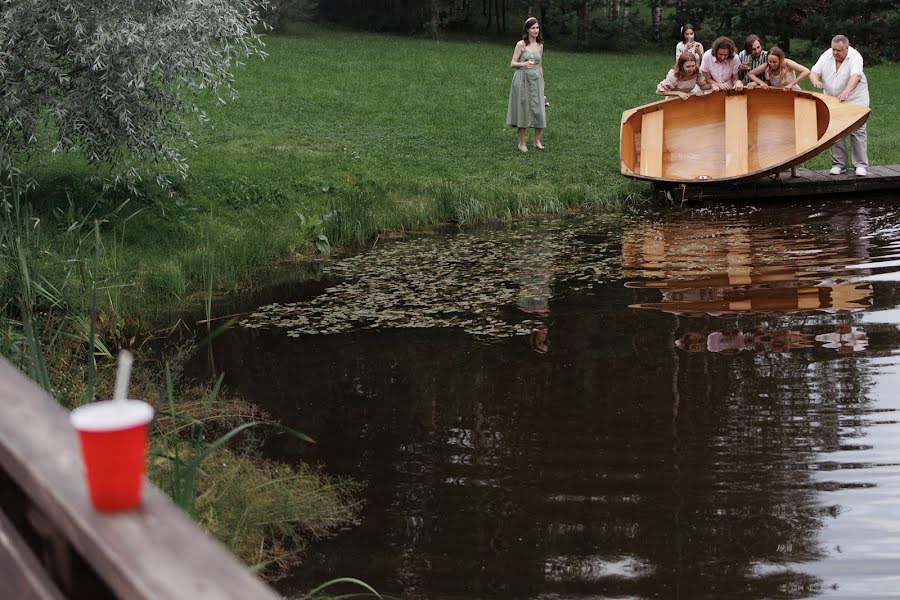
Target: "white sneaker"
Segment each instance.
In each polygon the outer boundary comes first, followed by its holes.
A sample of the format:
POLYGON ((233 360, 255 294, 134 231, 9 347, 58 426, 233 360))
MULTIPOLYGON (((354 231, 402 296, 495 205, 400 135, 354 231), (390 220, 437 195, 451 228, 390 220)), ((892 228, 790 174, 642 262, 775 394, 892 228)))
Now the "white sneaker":
POLYGON ((839 175, 845 172, 845 169, 839 166, 833 166, 830 171, 831 176, 832 175, 839 175))
POLYGON ((860 167, 856 167, 855 172, 856 176, 865 176, 867 175, 867 171, 865 167, 859 166, 860 167))

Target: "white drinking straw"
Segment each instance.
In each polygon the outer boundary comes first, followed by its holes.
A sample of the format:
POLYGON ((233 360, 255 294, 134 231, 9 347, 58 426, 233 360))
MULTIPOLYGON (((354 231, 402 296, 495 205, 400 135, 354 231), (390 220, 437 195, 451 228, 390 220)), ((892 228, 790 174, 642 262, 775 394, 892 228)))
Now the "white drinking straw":
POLYGON ((127 350, 122 349, 118 356, 118 366, 115 385, 113 399, 115 400, 122 401, 126 400, 129 383, 130 373, 133 360, 133 355, 127 350))

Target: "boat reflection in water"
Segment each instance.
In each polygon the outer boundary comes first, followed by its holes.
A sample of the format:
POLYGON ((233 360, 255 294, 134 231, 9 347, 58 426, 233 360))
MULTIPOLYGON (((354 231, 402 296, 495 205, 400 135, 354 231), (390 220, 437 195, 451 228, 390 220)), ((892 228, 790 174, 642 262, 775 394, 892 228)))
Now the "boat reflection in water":
POLYGON ((626 232, 623 242, 624 276, 644 279, 625 282, 628 289, 659 290, 661 297, 658 301, 631 304, 630 308, 662 311, 686 318, 695 317, 755 321, 749 326, 712 330, 706 333, 690 328, 675 339, 675 347, 688 352, 782 352, 819 346, 840 352, 859 351, 867 348, 866 332, 850 324, 854 314, 873 306, 873 286, 860 280, 867 272, 854 266, 868 258, 866 240, 857 234, 850 239, 812 233, 793 225, 783 228, 746 222, 688 222, 649 223, 626 232), (815 331, 801 331, 797 324, 816 325, 815 331), (833 330, 822 334, 822 328, 831 324, 833 330))

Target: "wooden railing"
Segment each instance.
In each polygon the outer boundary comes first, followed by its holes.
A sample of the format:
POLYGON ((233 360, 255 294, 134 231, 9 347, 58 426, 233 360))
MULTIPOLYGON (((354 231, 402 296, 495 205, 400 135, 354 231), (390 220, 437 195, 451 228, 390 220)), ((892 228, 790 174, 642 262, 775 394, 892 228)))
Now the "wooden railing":
POLYGON ((209 599, 273 600, 280 597, 217 542, 204 533, 158 489, 146 481, 141 508, 131 512, 106 515, 95 512, 89 504, 76 435, 69 423, 67 410, 5 360, 0 358, 0 597, 19 600, 68 598, 97 600, 104 598, 142 599, 209 599))

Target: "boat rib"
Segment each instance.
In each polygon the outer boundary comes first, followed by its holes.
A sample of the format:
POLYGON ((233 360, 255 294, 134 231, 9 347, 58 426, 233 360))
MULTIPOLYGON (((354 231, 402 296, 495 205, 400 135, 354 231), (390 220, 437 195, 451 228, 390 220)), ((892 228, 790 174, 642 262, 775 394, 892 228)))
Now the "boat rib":
POLYGON ((814 157, 863 124, 870 114, 870 108, 817 93, 776 89, 719 91, 683 100, 660 101, 625 111, 622 116, 620 143, 621 173, 626 176, 660 182, 693 183, 749 180, 788 169, 814 157))

